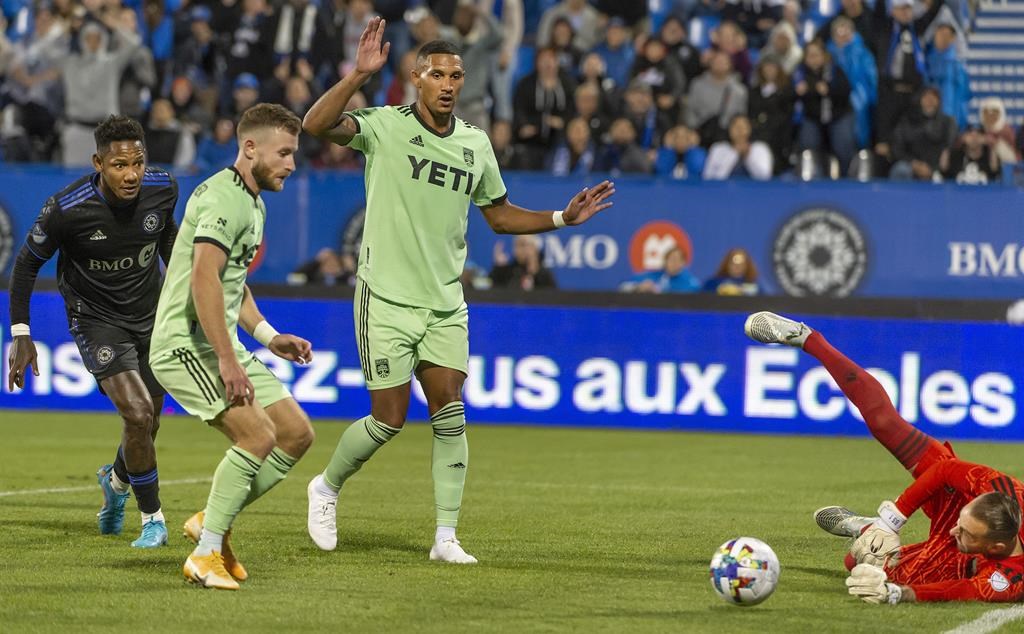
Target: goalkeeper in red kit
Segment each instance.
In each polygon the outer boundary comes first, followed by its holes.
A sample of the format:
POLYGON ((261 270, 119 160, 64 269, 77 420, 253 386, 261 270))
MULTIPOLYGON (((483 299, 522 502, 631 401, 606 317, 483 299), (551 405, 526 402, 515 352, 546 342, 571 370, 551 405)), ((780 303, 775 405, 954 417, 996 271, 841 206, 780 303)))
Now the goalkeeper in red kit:
POLYGON ((872 435, 911 473, 915 481, 894 501, 883 501, 876 517, 862 517, 841 506, 820 508, 814 515, 819 526, 831 534, 855 538, 845 563, 850 575, 846 581, 849 593, 871 604, 934 601, 965 601, 1012 602, 1024 600, 1024 550, 1021 539, 1021 506, 1024 483, 989 467, 959 460, 948 443, 943 444, 910 425, 900 416, 879 382, 833 347, 821 335, 802 324, 768 312, 750 314, 743 329, 750 338, 762 343, 778 343, 800 348, 820 361, 847 397, 859 409, 872 435), (901 545, 900 530, 916 510, 921 510, 931 521, 928 538, 919 544, 901 545))

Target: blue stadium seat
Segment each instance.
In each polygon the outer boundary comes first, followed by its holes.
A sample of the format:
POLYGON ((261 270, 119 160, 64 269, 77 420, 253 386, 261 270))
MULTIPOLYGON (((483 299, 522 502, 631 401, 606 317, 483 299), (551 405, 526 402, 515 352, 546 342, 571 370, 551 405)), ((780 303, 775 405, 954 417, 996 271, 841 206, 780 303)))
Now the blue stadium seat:
POLYGON ((702 51, 707 49, 711 44, 710 33, 720 25, 721 19, 717 16, 696 16, 690 20, 688 27, 688 39, 693 46, 702 51))

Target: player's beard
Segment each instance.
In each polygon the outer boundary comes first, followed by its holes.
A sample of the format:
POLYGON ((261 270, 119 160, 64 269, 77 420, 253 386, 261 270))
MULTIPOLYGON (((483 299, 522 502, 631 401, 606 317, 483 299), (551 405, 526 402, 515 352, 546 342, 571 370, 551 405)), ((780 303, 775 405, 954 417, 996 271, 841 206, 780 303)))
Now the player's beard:
POLYGON ((260 191, 279 191, 282 187, 278 185, 274 176, 271 168, 257 158, 252 165, 252 175, 260 191))

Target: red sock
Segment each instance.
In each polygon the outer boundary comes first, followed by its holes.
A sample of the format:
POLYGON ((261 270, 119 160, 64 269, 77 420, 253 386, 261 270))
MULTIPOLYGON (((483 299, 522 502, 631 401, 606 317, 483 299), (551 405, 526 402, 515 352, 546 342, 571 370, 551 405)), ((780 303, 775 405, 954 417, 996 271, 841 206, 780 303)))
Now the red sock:
POLYGON ((821 334, 815 331, 806 340, 803 349, 820 361, 845 394, 860 411, 872 435, 908 470, 912 470, 932 444, 939 445, 937 441, 909 424, 900 415, 892 404, 888 395, 876 379, 829 344, 821 334))

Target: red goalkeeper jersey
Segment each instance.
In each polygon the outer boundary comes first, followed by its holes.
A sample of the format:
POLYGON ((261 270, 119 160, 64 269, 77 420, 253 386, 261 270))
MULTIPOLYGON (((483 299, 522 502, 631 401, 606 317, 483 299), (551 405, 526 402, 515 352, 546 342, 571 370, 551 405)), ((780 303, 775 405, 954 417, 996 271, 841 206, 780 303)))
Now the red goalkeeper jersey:
POLYGON ((901 547, 898 565, 887 571, 892 582, 912 587, 918 601, 939 601, 972 600, 998 602, 1021 601, 1024 597, 1024 556, 995 559, 961 553, 949 532, 957 523, 961 509, 978 495, 994 491, 1006 493, 1021 501, 1024 497, 1024 483, 987 466, 965 462, 955 458, 950 450, 947 458, 936 460, 924 470, 896 501, 896 507, 907 517, 920 508, 932 521, 928 539, 924 542, 901 547))

